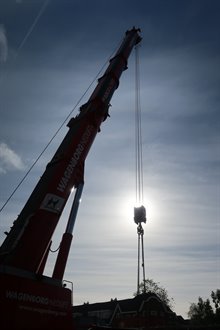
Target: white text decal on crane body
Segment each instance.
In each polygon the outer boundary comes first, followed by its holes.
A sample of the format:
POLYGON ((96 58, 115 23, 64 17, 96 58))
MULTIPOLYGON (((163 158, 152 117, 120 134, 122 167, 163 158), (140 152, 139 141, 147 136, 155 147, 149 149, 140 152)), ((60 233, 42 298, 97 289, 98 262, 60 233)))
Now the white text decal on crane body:
POLYGON ((68 164, 60 181, 57 187, 57 190, 63 193, 68 184, 74 170, 82 153, 83 152, 88 141, 91 135, 94 128, 90 125, 88 125, 86 130, 82 137, 81 141, 80 141, 75 150, 73 155, 70 160, 69 164, 68 164))

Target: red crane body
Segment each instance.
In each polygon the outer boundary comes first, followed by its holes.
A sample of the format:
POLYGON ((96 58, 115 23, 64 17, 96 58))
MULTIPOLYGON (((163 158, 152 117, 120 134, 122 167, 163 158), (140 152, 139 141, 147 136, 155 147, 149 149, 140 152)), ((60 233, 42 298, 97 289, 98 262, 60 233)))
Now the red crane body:
MULTIPOLYGON (((45 267, 53 234, 73 187, 80 190, 78 200, 81 194, 84 180, 84 162, 103 121, 107 118, 110 101, 114 92, 118 88, 120 75, 127 67, 127 60, 133 48, 141 39, 138 29, 133 28, 127 32, 121 45, 115 55, 110 61, 109 65, 104 74, 98 81, 97 85, 87 103, 80 108, 80 113, 68 123, 69 130, 60 145, 52 159, 48 164, 42 176, 0 248, 0 307, 2 315, 11 313, 13 316, 5 316, 3 323, 3 329, 67 329, 71 328, 71 290, 63 287, 62 281, 72 237, 72 233, 68 228, 74 225, 69 225, 61 243, 60 250, 52 278, 42 275, 45 267)), ((75 205, 75 213, 75 217, 79 205, 75 205)))

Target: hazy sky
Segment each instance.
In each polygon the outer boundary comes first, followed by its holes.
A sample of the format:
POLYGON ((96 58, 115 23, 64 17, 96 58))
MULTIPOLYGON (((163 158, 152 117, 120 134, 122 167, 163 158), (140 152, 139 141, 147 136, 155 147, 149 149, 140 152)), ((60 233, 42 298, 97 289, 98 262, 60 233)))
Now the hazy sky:
MULTIPOLYGON (((175 302, 174 311, 185 317, 191 303, 197 301, 198 297, 209 298, 211 291, 220 287, 220 166, 220 132, 219 128, 220 110, 220 46, 219 42, 220 26, 220 2, 216 0, 114 0, 110 1, 60 0, 0 0, 0 11, 0 202, 2 206, 53 135, 77 103, 102 66, 120 43, 126 30, 135 26, 141 28, 143 38, 140 51, 142 127, 143 135, 144 194, 148 220, 144 228, 146 275, 165 287, 175 302)), ((74 232, 74 237, 65 277, 74 283, 74 303, 106 301, 116 297, 120 299, 132 297, 136 289, 137 267, 137 239, 136 226, 133 221, 133 209, 135 197, 134 103, 134 52, 129 59, 128 70, 124 72, 118 89, 112 98, 111 117, 104 123, 87 158, 85 172, 85 186, 74 232)), ((6 231, 20 212, 51 157, 67 131, 65 125, 56 138, 0 215, 0 238, 2 243, 6 231)), ((68 206, 54 236, 53 249, 58 247, 69 211, 68 206)), ((52 255, 45 274, 51 275, 54 259, 52 255)), ((85 103, 92 92, 95 83, 80 103, 85 103)))

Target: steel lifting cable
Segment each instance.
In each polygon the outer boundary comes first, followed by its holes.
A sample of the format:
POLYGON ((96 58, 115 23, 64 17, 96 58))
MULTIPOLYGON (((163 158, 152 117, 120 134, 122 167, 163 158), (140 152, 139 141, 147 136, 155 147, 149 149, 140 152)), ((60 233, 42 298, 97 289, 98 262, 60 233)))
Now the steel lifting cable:
POLYGON ((143 167, 142 146, 142 140, 141 119, 141 114, 140 93, 140 75, 139 54, 139 45, 136 45, 135 50, 135 147, 136 169, 136 203, 140 205, 143 203, 143 167))
MULTIPOLYGON (((135 48, 135 144, 136 178, 136 202, 139 207, 140 205, 141 212, 146 209, 143 206, 144 193, 143 184, 143 166, 142 143, 142 128, 141 126, 142 122, 141 113, 140 90, 140 74, 139 51, 139 44, 135 48)), ((138 237, 138 258, 137 281, 137 294, 140 294, 140 263, 141 263, 143 274, 143 288, 144 292, 146 291, 145 280, 146 282, 145 273, 144 250, 144 243, 143 239, 144 231, 142 225, 142 221, 146 222, 145 214, 141 213, 142 217, 134 220, 138 225, 137 229, 138 237), (140 257, 143 259, 140 262, 140 257)))

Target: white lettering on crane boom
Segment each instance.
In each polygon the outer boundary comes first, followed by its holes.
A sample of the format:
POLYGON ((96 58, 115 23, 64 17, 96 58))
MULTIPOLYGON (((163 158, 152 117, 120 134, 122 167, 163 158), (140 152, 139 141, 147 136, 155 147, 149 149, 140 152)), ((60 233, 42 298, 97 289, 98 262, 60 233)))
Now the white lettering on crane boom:
POLYGON ((67 186, 74 170, 82 153, 83 152, 88 141, 91 135, 94 128, 90 125, 88 125, 86 130, 82 137, 81 141, 80 141, 75 150, 71 158, 69 163, 66 168, 63 175, 58 184, 57 189, 58 191, 63 192, 67 186))

